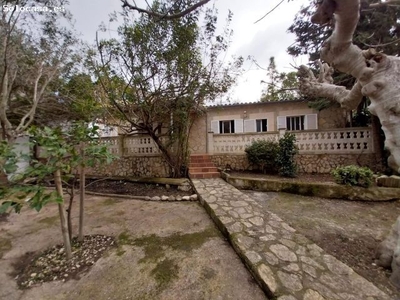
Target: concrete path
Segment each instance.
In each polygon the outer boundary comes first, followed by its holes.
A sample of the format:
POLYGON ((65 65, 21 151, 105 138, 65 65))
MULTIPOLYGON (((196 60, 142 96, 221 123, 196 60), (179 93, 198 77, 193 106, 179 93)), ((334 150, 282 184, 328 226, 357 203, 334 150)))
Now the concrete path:
POLYGON ((193 184, 199 196, 201 202, 220 229, 229 239, 234 248, 269 297, 280 300, 294 300, 298 299, 309 300, 331 299, 356 300, 364 299, 369 300, 385 300, 391 298, 370 282, 356 273, 349 267, 332 256, 302 235, 276 215, 272 213, 266 213, 258 203, 250 197, 219 178, 214 179, 192 179, 193 184))

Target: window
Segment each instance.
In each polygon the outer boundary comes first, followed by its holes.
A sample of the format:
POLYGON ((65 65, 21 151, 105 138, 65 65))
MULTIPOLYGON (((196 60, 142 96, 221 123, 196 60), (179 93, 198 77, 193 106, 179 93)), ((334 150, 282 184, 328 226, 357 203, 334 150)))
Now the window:
POLYGON ((235 133, 235 124, 234 120, 231 120, 227 121, 219 121, 219 133, 235 133))
POLYGON ((286 130, 304 130, 304 124, 305 116, 290 116, 286 117, 286 130))
POLYGON ((256 122, 256 132, 267 132, 267 119, 257 119, 256 122))

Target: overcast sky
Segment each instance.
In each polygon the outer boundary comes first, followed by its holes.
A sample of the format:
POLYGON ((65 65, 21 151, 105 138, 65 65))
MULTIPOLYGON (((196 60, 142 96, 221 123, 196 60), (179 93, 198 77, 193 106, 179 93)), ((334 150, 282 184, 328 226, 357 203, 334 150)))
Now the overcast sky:
MULTIPOLYGON (((295 14, 299 11, 301 6, 307 4, 311 0, 297 0, 289 2, 285 1, 274 11, 258 23, 253 24, 281 1, 279 0, 251 0, 247 1, 237 0, 214 0, 207 4, 208 6, 215 5, 218 10, 220 20, 225 20, 229 9, 233 12, 233 20, 231 26, 234 32, 232 45, 229 54, 246 56, 254 56, 260 66, 267 68, 269 61, 269 57, 274 56, 278 70, 288 72, 293 71, 290 64, 299 65, 307 62, 307 58, 303 57, 295 60, 285 52, 287 48, 294 42, 294 36, 286 32, 288 27, 292 24, 295 14)), ((76 21, 75 26, 78 32, 82 32, 82 38, 88 42, 93 42, 99 25, 102 21, 108 26, 109 14, 114 11, 121 11, 121 5, 119 0, 70 0, 69 8, 76 21)), ((229 96, 232 102, 252 102, 259 101, 263 87, 260 80, 267 80, 266 71, 258 69, 257 66, 248 62, 245 66, 245 72, 238 81, 238 85, 231 91, 229 96)), ((140 0, 135 2, 145 8, 145 0, 140 0)))

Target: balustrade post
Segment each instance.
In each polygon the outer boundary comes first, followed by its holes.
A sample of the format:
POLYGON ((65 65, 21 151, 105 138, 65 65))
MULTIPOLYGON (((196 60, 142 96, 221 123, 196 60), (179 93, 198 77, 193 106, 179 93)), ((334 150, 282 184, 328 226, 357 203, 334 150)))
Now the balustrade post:
POLYGON ((124 146, 125 140, 125 135, 119 135, 118 138, 117 142, 118 144, 118 152, 120 157, 124 157, 125 155, 125 144, 124 146))
POLYGON ((207 154, 213 155, 214 151, 214 132, 210 131, 209 133, 208 131, 207 140, 207 154))

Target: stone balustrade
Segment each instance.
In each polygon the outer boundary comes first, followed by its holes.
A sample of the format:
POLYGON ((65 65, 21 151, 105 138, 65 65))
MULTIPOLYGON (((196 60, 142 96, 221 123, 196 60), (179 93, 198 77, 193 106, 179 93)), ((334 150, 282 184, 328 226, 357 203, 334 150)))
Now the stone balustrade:
POLYGON ((100 139, 100 143, 107 145, 110 152, 116 156, 122 157, 133 156, 160 156, 160 150, 151 137, 143 135, 144 136, 121 136, 115 137, 105 137, 100 139))
MULTIPOLYGON (((372 132, 372 128, 346 128, 342 129, 320 130, 294 131, 290 132, 296 136, 298 149, 300 154, 365 154, 374 152, 373 145, 372 132)), ((284 134, 284 130, 279 132, 255 133, 218 134, 213 134, 212 147, 213 154, 243 154, 247 146, 251 145, 252 142, 258 140, 269 140, 276 141, 284 134)))

